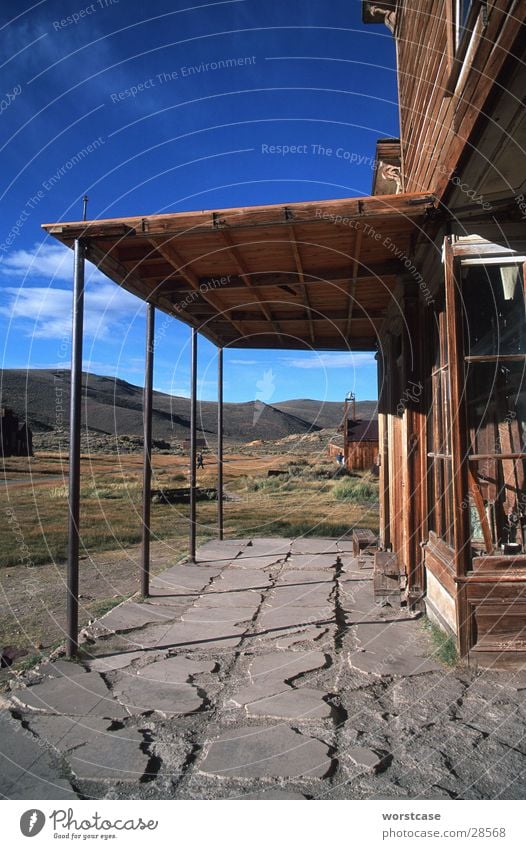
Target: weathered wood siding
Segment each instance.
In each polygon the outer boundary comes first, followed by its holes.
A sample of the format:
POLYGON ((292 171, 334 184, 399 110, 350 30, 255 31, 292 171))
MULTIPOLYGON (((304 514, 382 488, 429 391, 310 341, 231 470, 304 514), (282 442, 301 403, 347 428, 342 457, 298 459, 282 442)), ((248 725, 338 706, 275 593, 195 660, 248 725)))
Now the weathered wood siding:
POLYGON ((442 197, 468 143, 479 117, 484 115, 487 100, 506 61, 514 59, 521 47, 521 27, 526 17, 526 3, 522 0, 496 0, 488 2, 487 26, 483 22, 483 10, 481 5, 464 61, 457 66, 451 65, 448 48, 448 0, 414 0, 410 3, 399 4, 396 30, 399 78, 403 191, 432 191, 442 197))
POLYGON ((349 470, 361 470, 368 471, 378 463, 378 442, 370 442, 362 441, 349 443, 347 447, 347 455, 345 459, 345 464, 349 470))

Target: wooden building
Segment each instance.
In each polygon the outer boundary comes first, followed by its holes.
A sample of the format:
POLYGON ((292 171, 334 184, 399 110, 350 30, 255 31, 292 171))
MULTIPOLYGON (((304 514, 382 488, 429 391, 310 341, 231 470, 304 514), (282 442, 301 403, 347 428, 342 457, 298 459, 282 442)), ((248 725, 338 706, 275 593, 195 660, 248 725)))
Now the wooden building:
POLYGON ((343 454, 345 466, 351 471, 369 471, 378 465, 379 454, 378 433, 378 421, 373 419, 356 419, 348 418, 343 426, 344 442, 343 454))
POLYGON ((379 456, 378 439, 378 421, 374 419, 362 419, 356 417, 356 394, 349 391, 344 402, 344 411, 342 421, 338 429, 338 435, 329 443, 328 450, 329 456, 339 460, 350 471, 364 471, 377 470, 379 456))
POLYGON ((15 456, 33 456, 32 439, 32 432, 26 422, 20 422, 18 418, 10 408, 2 407, 0 410, 0 456, 4 457, 15 456))
POLYGON ((381 532, 383 545, 397 553, 407 573, 411 598, 424 597, 429 615, 456 638, 461 654, 487 661, 526 657, 526 571, 524 469, 526 332, 524 296, 526 159, 524 2, 461 2, 457 0, 363 3, 364 21, 388 24, 396 40, 400 99, 400 192, 431 191, 436 199, 437 218, 415 234, 410 254, 404 259, 408 272, 400 282, 379 337, 381 478, 382 500, 381 532))
MULTIPOLYGON (((396 41, 399 79, 401 139, 379 142, 373 195, 362 198, 45 225, 48 232, 76 250, 75 311, 79 309, 83 261, 86 256, 114 281, 149 302, 147 381, 151 378, 153 310, 178 317, 193 328, 193 364, 197 353, 197 332, 222 347, 377 351, 379 379, 379 437, 382 547, 395 555, 412 606, 426 605, 429 615, 454 636, 461 653, 479 661, 526 659, 526 506, 524 489, 526 329, 523 268, 526 258, 525 0, 411 0, 362 4, 364 21, 388 27, 396 41)), ((71 533, 69 599, 75 599, 78 514, 71 508, 71 533)), ((73 388, 78 384, 81 339, 74 334, 73 388)), ((148 520, 144 520, 144 575, 148 567, 148 520)), ((195 512, 190 514, 190 552, 195 551, 195 512)), ((76 438, 77 416, 72 417, 72 439, 76 438)), ((73 491, 77 477, 73 447, 73 491)))

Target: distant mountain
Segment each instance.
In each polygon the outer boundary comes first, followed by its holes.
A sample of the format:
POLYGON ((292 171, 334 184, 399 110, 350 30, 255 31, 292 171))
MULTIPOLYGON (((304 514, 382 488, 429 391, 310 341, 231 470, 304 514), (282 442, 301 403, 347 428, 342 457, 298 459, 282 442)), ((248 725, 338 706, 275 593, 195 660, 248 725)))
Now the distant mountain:
MULTIPOLYGON (((343 413, 343 404, 338 402, 325 402, 306 399, 285 401, 270 405, 258 401, 242 403, 224 403, 224 437, 233 442, 249 442, 257 439, 276 440, 292 434, 300 434, 339 426, 343 413)), ((0 406, 11 407, 20 419, 27 419, 35 432, 49 432, 69 426, 69 371, 36 369, 28 370, 6 369, 0 371, 0 406)), ((142 388, 112 377, 106 377, 84 372, 82 399, 83 421, 93 433, 141 436, 143 427, 142 412, 142 388)), ((190 414, 190 402, 188 398, 153 392, 153 438, 169 441, 189 438, 190 414)), ((199 401, 198 406, 198 429, 205 438, 217 434, 217 406, 215 402, 199 401)), ((356 404, 357 416, 376 417, 376 402, 364 401, 356 404)))
MULTIPOLYGON (((332 428, 339 425, 343 416, 343 403, 337 402, 326 402, 308 399, 296 399, 273 404, 273 407, 285 413, 294 415, 320 428, 332 428)), ((377 418, 377 401, 365 401, 356 402, 356 418, 377 418)))

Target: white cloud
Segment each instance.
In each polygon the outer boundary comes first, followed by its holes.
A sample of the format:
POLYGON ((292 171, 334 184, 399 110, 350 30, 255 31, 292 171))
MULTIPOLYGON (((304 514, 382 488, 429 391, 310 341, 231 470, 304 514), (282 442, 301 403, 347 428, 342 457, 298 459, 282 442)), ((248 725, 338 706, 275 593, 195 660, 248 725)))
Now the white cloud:
POLYGON ((288 358, 286 362, 289 367, 304 369, 324 369, 339 368, 354 369, 365 366, 375 366, 376 364, 374 353, 366 352, 356 352, 334 353, 327 352, 325 353, 315 353, 307 358, 296 358, 292 359, 288 358))
MULTIPOLYGON (((9 285, 2 288, 4 303, 0 308, 0 314, 9 318, 14 326, 13 330, 20 328, 24 334, 36 338, 61 339, 71 333, 73 255, 72 251, 61 245, 35 245, 33 250, 17 250, 0 261, 0 275, 11 283, 18 279, 22 285, 9 285), (70 285, 66 289, 61 284, 67 281, 70 285)), ((134 317, 145 308, 140 300, 109 280, 91 264, 87 262, 84 325, 85 337, 108 339, 118 337, 134 317)))
POLYGON ((59 244, 46 246, 37 246, 31 251, 22 249, 13 252, 0 260, 0 271, 4 277, 20 279, 45 278, 71 282, 73 271, 73 252, 59 244))

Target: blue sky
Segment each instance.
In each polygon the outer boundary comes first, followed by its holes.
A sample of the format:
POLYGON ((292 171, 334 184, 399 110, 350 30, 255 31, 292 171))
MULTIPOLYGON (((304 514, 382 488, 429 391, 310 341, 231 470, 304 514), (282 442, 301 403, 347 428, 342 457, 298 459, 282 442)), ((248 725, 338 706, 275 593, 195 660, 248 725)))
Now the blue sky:
MULTIPOLYGON (((40 223, 81 218, 82 194, 89 194, 89 218, 95 218, 364 195, 370 193, 376 139, 399 134, 394 43, 385 26, 363 26, 359 0, 231 0, 193 5, 190 0, 156 0, 148 5, 134 0, 18 0, 2 10, 0 32, 4 47, 0 68, 2 170, 0 200, 0 319, 3 367, 67 367, 69 363, 72 254, 42 232, 40 223), (271 145, 300 145, 305 152, 283 156, 264 152, 271 145), (229 67, 205 68, 228 59, 245 60, 229 67)), ((297 396, 340 401, 350 389, 361 399, 376 397, 376 369, 372 354, 225 351, 225 399, 231 401, 263 400, 269 403, 297 396)), ((144 305, 90 268, 87 282, 84 367, 141 384, 144 364, 144 305)), ((158 315, 154 387, 177 395, 189 393, 189 330, 183 323, 158 315)), ((216 396, 216 351, 205 339, 200 341, 199 395, 203 400, 216 396)))

